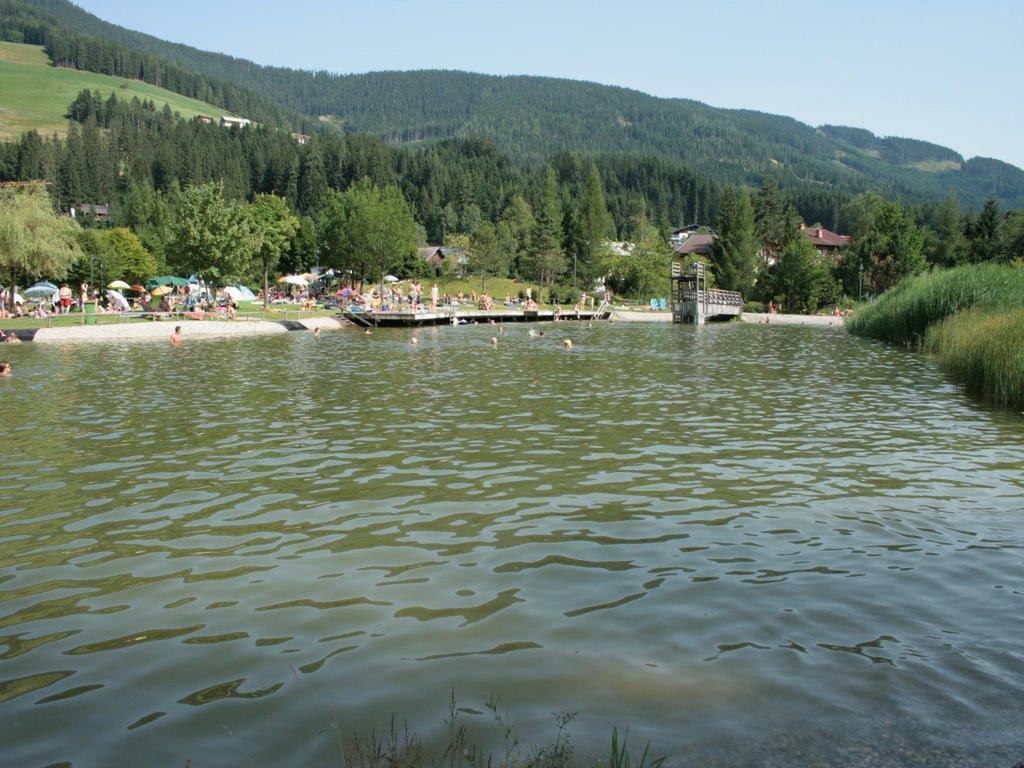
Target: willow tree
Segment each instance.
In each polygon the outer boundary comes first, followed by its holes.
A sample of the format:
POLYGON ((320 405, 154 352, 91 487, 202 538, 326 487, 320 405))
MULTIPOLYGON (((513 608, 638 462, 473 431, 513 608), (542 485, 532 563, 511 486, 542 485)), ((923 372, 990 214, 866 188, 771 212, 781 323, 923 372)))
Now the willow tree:
POLYGON ((25 184, 0 188, 0 242, 0 274, 10 278, 9 309, 14 310, 18 277, 63 279, 82 255, 77 242, 78 226, 72 219, 56 215, 44 184, 25 184))

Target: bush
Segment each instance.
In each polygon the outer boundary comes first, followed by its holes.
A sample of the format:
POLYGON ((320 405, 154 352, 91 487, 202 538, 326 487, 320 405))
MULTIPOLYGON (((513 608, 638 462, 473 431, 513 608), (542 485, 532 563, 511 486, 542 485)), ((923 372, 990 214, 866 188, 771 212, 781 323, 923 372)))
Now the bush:
POLYGON ((766 310, 764 303, 759 301, 749 301, 745 303, 743 311, 749 313, 764 313, 766 310))
POLYGON ((979 309, 972 309, 947 318, 929 328, 924 338, 924 348, 936 355, 940 366, 969 390, 1002 407, 1024 408, 1024 308, 1006 312, 994 313, 979 309))
POLYGON ((989 263, 963 266, 947 270, 939 270, 905 279, 874 301, 857 310, 847 326, 852 333, 900 344, 919 344, 930 326, 967 309, 976 308, 994 311, 1024 308, 1024 269, 989 263))

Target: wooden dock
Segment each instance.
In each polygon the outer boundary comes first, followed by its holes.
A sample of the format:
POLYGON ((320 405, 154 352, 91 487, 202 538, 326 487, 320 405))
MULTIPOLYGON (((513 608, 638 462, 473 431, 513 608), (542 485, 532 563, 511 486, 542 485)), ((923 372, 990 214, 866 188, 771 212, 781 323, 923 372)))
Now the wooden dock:
POLYGON ((414 327, 444 325, 467 324, 511 323, 567 321, 587 321, 608 319, 610 312, 606 309, 576 312, 571 310, 561 312, 556 316, 555 310, 512 310, 418 311, 365 312, 346 309, 339 311, 338 317, 348 324, 366 327, 414 327))

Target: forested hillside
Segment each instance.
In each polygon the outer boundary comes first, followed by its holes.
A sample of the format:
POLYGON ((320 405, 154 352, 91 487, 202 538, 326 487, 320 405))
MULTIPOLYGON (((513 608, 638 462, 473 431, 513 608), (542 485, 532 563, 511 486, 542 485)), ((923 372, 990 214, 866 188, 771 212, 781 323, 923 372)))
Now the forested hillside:
POLYGON ((15 31, 46 45, 54 60, 64 65, 121 75, 126 68, 140 78, 225 107, 265 122, 310 126, 310 119, 351 132, 368 132, 395 144, 455 137, 487 137, 513 158, 536 162, 560 151, 651 154, 681 162, 719 184, 758 183, 768 171, 797 196, 824 191, 847 195, 873 189, 909 201, 935 200, 955 193, 963 205, 977 210, 990 195, 1006 206, 1024 206, 1024 170, 990 158, 965 159, 951 149, 914 139, 881 138, 861 129, 837 126, 815 128, 786 117, 750 111, 717 109, 694 101, 656 98, 636 91, 590 83, 537 77, 500 77, 449 71, 391 72, 348 76, 264 66, 222 54, 205 52, 109 24, 63 0, 0 0, 0 33, 15 31))

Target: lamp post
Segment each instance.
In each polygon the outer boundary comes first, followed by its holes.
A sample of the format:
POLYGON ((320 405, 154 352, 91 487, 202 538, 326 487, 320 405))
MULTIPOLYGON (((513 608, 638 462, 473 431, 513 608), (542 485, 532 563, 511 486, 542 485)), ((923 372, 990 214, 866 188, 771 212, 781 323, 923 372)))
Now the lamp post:
POLYGON ((858 269, 859 275, 859 301, 863 301, 863 277, 864 267, 863 262, 861 262, 858 269))

